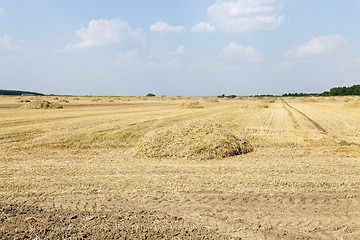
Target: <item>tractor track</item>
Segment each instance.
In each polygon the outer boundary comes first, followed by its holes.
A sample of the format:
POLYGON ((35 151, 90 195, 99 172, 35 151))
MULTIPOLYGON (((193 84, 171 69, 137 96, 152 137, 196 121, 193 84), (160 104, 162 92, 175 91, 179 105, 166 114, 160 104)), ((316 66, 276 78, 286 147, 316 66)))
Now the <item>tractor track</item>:
MULTIPOLYGON (((308 116, 304 113, 292 106, 283 99, 281 99, 282 102, 284 107, 287 108, 287 107, 291 109, 300 114, 308 120, 314 127, 316 129, 321 133, 323 134, 327 134, 328 132, 315 121, 308 116)), ((292 119, 295 124, 295 126, 298 125, 294 119, 293 117, 292 118, 292 119)), ((292 116, 293 116, 289 109, 287 109, 289 113, 290 116, 292 116)))

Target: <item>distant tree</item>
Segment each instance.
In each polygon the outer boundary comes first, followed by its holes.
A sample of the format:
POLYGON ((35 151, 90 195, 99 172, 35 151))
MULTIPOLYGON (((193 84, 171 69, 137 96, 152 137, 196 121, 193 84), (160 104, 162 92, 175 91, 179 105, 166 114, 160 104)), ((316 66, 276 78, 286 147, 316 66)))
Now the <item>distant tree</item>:
POLYGON ((330 91, 325 91, 322 93, 291 93, 283 94, 282 96, 286 97, 287 96, 296 96, 294 97, 301 96, 339 96, 356 95, 360 95, 360 85, 354 85, 350 87, 342 86, 344 87, 335 87, 330 89, 330 91))
POLYGON ((152 97, 157 96, 153 93, 149 93, 145 96, 148 97, 152 97))
POLYGON ((219 95, 218 98, 225 98, 226 97, 225 94, 221 94, 223 95, 219 95))
POLYGON ((4 90, 0 89, 0 95, 29 95, 40 96, 44 96, 44 94, 35 92, 24 91, 16 90, 4 90))
POLYGON ((329 95, 333 96, 337 96, 354 95, 360 95, 360 85, 354 85, 350 87, 339 87, 331 88, 329 92, 329 95))

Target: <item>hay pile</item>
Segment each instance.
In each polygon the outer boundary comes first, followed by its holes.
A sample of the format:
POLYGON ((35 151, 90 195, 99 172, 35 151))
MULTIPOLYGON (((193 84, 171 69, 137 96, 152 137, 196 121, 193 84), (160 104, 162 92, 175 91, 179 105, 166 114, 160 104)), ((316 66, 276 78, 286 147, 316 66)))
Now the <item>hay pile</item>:
POLYGON ((275 103, 277 99, 275 98, 267 98, 262 102, 267 103, 275 103))
POLYGON ((257 102, 253 101, 255 102, 249 102, 242 105, 241 104, 241 108, 256 109, 261 109, 270 107, 266 104, 261 102, 257 102))
POLYGON ((186 101, 179 104, 179 107, 193 109, 204 108, 198 101, 190 100, 188 101, 186 101))
POLYGON ((213 98, 206 97, 202 98, 202 100, 208 103, 215 103, 219 102, 218 99, 214 98, 213 98))
POLYGON ((169 127, 153 131, 148 133, 140 140, 135 148, 136 153, 141 156, 160 158, 163 157, 174 157, 194 159, 209 159, 222 158, 242 154, 253 151, 253 149, 251 145, 230 132, 221 124, 209 119, 195 119, 169 127))
POLYGON ((52 102, 54 103, 44 100, 34 100, 24 105, 23 108, 30 109, 56 109, 63 108, 63 106, 56 102, 52 102))
POLYGON ((344 107, 349 108, 360 108, 360 102, 353 100, 352 101, 346 102, 344 105, 344 107))
POLYGON ((318 102, 319 100, 315 98, 312 97, 308 98, 310 97, 306 97, 301 99, 303 102, 308 102, 309 103, 314 102, 318 102))

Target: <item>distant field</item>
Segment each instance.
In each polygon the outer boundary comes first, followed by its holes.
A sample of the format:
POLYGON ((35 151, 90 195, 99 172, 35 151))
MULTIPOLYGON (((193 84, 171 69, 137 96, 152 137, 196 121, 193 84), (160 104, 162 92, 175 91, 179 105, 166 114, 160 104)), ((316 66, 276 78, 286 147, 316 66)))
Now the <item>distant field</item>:
POLYGON ((199 238, 206 237, 222 239, 358 239, 360 234, 360 97, 276 98, 248 98, 228 99, 153 97, 39 97, 24 96, 20 97, 0 96, 0 238, 49 238, 90 237, 95 238, 131 236, 135 238, 199 238), (170 127, 192 119, 211 119, 220 123, 234 134, 248 141, 255 150, 249 153, 226 158, 207 160, 176 158, 149 158, 136 155, 136 143, 149 132, 164 127, 170 127), (41 99, 61 104, 63 109, 32 109, 22 108, 26 102, 41 99), (178 106, 189 100, 198 101, 202 108, 190 108, 178 106))

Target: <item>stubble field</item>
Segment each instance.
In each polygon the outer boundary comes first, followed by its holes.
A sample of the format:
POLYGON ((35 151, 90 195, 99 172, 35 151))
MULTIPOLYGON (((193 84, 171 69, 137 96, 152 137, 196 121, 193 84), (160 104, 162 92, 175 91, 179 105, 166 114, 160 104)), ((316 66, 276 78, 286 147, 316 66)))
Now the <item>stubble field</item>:
POLYGON ((32 100, 37 97, 0 97, 0 239, 28 238, 35 239, 59 238, 90 239, 108 238, 157 239, 334 239, 360 239, 360 97, 299 98, 255 99, 248 98, 212 100, 208 98, 192 98, 200 103, 204 108, 190 108, 178 106, 187 98, 96 97, 57 97, 39 97, 63 105, 63 109, 30 109, 22 108, 25 99, 32 100), (251 144, 255 151, 244 154, 225 158, 205 160, 175 157, 161 158, 150 158, 137 154, 137 144, 148 132, 165 127, 171 127, 193 119, 210 119, 221 124, 233 133, 251 144))

